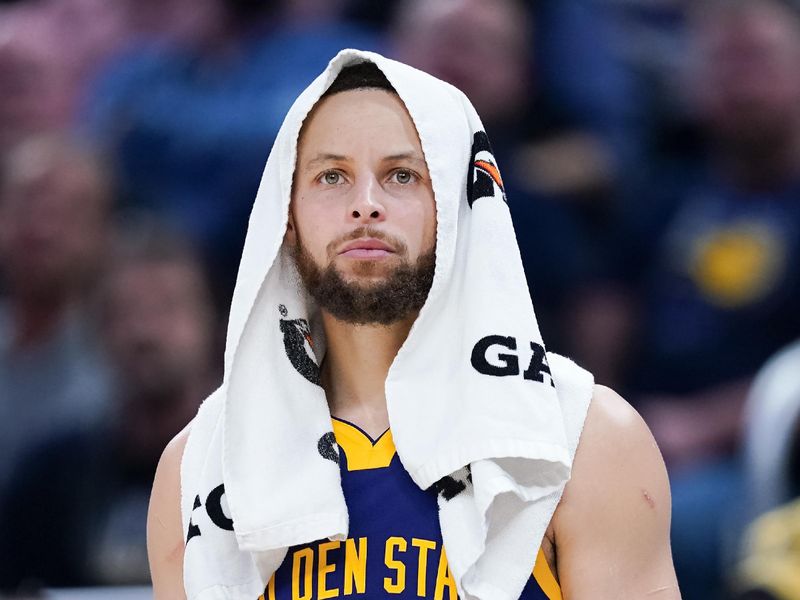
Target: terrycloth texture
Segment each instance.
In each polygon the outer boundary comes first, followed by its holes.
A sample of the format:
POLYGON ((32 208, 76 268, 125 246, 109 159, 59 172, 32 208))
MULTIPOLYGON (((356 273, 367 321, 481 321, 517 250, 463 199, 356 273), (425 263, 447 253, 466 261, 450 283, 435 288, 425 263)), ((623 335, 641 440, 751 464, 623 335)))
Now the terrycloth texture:
POLYGON ((182 464, 182 505, 186 535, 185 578, 188 598, 255 598, 284 557, 287 547, 324 538, 345 539, 349 521, 340 481, 338 456, 318 367, 324 351, 321 333, 314 326, 314 307, 305 299, 290 261, 282 251, 299 130, 305 116, 344 66, 366 60, 376 63, 399 93, 417 128, 433 184, 437 210, 436 272, 428 299, 389 372, 385 387, 390 422, 399 458, 415 482, 424 490, 434 485, 440 494, 440 525, 451 569, 462 599, 517 599, 532 568, 539 545, 566 482, 591 394, 592 376, 565 359, 545 355, 501 183, 481 121, 462 92, 428 75, 375 54, 348 50, 341 52, 292 106, 270 155, 252 213, 230 315, 223 387, 205 404, 194 423, 182 464))

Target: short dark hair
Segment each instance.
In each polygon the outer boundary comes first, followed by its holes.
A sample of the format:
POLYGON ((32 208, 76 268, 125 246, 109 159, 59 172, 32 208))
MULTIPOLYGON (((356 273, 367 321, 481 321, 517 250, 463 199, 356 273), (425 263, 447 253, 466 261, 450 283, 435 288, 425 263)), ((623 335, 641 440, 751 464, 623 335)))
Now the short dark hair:
POLYGON ((321 97, 324 98, 342 92, 363 89, 381 89, 396 94, 398 93, 383 73, 373 62, 362 62, 356 64, 347 66, 342 69, 334 81, 321 97))

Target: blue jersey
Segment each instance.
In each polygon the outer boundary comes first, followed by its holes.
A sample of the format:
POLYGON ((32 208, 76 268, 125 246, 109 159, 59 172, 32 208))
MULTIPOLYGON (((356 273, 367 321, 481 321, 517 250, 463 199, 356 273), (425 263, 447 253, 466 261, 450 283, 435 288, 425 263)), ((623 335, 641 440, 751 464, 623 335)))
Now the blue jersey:
MULTIPOLYGON (((340 451, 340 462, 343 490, 349 513, 349 537, 343 541, 323 540, 290 548, 285 560, 270 581, 259 600, 319 600, 335 598, 421 598, 457 600, 455 581, 448 567, 439 526, 436 492, 419 490, 397 458, 391 430, 374 440, 356 426, 334 418, 333 428, 340 451)), ((522 600, 562 600, 560 589, 540 549, 536 564, 521 596, 522 600)))

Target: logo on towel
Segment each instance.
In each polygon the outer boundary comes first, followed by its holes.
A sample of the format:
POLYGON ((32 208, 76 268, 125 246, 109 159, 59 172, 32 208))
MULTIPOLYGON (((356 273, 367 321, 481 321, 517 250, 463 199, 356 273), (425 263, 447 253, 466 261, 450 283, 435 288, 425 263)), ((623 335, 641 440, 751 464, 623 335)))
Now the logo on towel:
POLYGON ((506 200, 504 185, 487 135, 484 131, 478 131, 474 135, 467 182, 467 199, 471 209, 477 199, 487 197, 496 197, 498 192, 504 201, 506 200))
MULTIPOLYGON (((219 528, 228 531, 233 531, 233 520, 227 516, 223 507, 223 498, 225 494, 224 484, 220 484, 211 491, 206 498, 205 505, 206 512, 211 522, 219 528)), ((190 517, 186 542, 186 545, 192 538, 201 536, 202 534, 200 527, 194 523, 194 518, 190 517)), ((204 505, 203 504, 199 495, 197 495, 194 500, 192 512, 204 505)))
MULTIPOLYGON (((517 351, 517 339, 511 336, 491 335, 479 340, 473 348, 471 356, 471 364, 479 373, 496 377, 515 376, 520 375, 520 363, 517 351)), ((535 342, 529 342, 532 353, 529 364, 523 375, 524 379, 541 383, 545 381, 544 377, 547 376, 551 386, 555 387, 549 366, 547 362, 545 349, 542 345, 535 342)))
POLYGON ((338 465, 340 461, 338 447, 334 432, 326 432, 318 441, 317 447, 320 455, 324 458, 332 461, 338 465))
POLYGON ((305 379, 316 385, 321 385, 319 367, 313 357, 313 345, 310 333, 310 328, 307 319, 286 319, 288 312, 285 305, 281 304, 278 308, 282 317, 279 322, 280 329, 283 335, 284 348, 291 364, 305 379))
POLYGON ((446 476, 434 483, 431 487, 441 499, 448 502, 466 490, 468 486, 472 484, 472 477, 470 464, 466 466, 457 472, 450 476, 446 476))

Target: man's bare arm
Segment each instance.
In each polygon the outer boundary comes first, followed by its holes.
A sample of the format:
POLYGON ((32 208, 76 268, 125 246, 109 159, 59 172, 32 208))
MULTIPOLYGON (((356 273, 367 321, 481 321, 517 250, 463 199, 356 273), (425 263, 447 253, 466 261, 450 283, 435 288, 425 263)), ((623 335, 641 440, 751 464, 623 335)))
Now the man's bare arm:
POLYGON ((155 600, 186 600, 183 582, 183 567, 184 547, 180 500, 180 464, 189 431, 188 425, 167 445, 158 464, 150 500, 147 525, 147 547, 155 600))
POLYGON ((616 600, 622 598, 633 600, 677 600, 680 596, 672 561, 669 537, 671 505, 669 487, 665 466, 651 433, 637 412, 612 390, 597 385, 573 466, 573 474, 554 518, 553 528, 556 548, 558 575, 565 600, 616 600))

